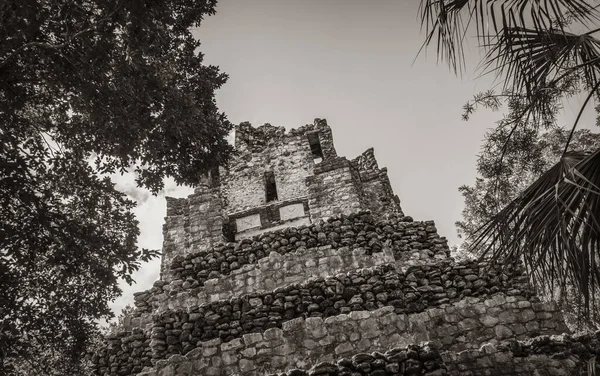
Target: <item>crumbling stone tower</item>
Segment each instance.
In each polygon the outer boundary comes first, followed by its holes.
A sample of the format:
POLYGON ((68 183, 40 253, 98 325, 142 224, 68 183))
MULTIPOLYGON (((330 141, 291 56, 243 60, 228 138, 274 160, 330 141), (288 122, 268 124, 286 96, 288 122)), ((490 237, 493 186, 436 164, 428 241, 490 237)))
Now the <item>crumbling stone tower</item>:
POLYGON ((371 148, 351 161, 336 154, 331 130, 324 120, 317 119, 313 124, 287 131, 267 124, 256 129, 244 122, 236 128, 235 145, 237 152, 228 169, 214 172, 189 198, 167 200, 161 279, 149 290, 135 295, 136 312, 127 320, 124 332, 107 338, 105 346, 93 356, 94 370, 100 375, 190 376, 195 375, 375 375, 529 375, 560 375, 577 367, 594 352, 594 338, 547 337, 568 331, 554 305, 538 301, 518 267, 508 269, 485 263, 452 261, 446 240, 438 235, 433 221, 419 222, 403 214, 398 197, 393 192, 385 168, 379 168, 371 148), (589 351, 552 358, 572 341, 589 351))
MULTIPOLYGON (((394 195, 385 168, 379 169, 371 148, 352 161, 336 155, 331 130, 324 120, 317 119, 314 124, 285 132, 284 127, 274 127, 267 124, 255 129, 248 123, 243 123, 236 127, 235 147, 237 152, 228 170, 223 170, 208 177, 204 185, 197 189, 193 195, 185 199, 168 199, 163 262, 163 280, 170 280, 173 269, 170 261, 177 257, 208 250, 224 241, 237 241, 284 228, 304 226, 336 215, 356 213, 362 210, 369 210, 375 215, 401 214, 398 197, 394 195)), ((209 268, 205 272, 213 272, 210 278, 219 276, 224 270, 209 268)))

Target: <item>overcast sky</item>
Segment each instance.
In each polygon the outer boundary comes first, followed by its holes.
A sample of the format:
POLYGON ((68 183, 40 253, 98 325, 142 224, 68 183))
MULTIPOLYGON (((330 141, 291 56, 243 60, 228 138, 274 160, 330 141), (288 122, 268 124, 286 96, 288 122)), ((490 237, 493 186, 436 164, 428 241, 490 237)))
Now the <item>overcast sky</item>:
MULTIPOLYGON (((419 0, 219 0, 216 15, 208 18, 195 33, 201 40, 206 63, 218 66, 231 77, 217 95, 217 104, 233 123, 249 121, 255 126, 267 123, 292 129, 313 122, 313 118, 326 118, 332 129, 338 155, 353 158, 369 147, 374 147, 380 167, 387 167, 393 189, 399 195, 404 212, 418 220, 435 220, 439 233, 449 239, 450 245, 458 244, 454 222, 460 219, 464 201, 456 188, 463 184, 471 184, 476 177, 475 163, 484 134, 502 114, 482 110, 468 122, 461 121, 461 107, 477 92, 488 89, 493 83, 492 77, 477 78, 476 66, 479 58, 476 41, 471 40, 470 64, 462 78, 452 74, 445 65, 436 63, 435 49, 416 57, 424 37, 417 17, 419 0)), ((138 200, 137 213, 141 228, 140 247, 161 248, 162 228, 166 209, 164 196, 153 197, 135 187, 132 177, 117 177, 118 186, 138 200)), ((116 312, 132 300, 132 292, 148 289, 157 278, 160 262, 157 260, 144 266, 134 277, 139 282, 132 287, 124 286, 124 295, 112 305, 116 312)), ((167 184, 166 195, 184 198, 192 189, 167 184)), ((578 110, 575 104, 567 104, 564 115, 565 121, 574 119, 578 110)))

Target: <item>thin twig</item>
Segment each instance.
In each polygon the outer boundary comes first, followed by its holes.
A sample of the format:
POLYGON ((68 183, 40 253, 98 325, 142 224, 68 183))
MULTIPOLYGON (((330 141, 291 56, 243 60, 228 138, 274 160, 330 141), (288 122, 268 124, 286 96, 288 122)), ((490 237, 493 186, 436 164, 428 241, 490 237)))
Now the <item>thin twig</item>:
POLYGON ((573 136, 576 129, 576 127, 581 117, 583 112, 587 105, 589 101, 600 86, 600 80, 598 80, 598 81, 592 89, 585 100, 579 112, 565 145, 561 158, 564 157, 568 149, 568 147, 571 141, 573 136))

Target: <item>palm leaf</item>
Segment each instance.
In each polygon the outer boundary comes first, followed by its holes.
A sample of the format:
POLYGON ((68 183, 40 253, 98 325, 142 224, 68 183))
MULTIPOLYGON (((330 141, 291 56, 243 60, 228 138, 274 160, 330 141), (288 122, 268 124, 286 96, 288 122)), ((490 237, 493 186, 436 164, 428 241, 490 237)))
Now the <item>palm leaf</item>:
POLYGON ((479 42, 485 46, 490 46, 493 39, 498 40, 506 30, 528 28, 541 32, 556 28, 563 30, 566 24, 579 24, 584 25, 600 20, 600 13, 597 7, 584 0, 548 0, 544 1, 534 0, 422 0, 419 9, 421 21, 421 27, 425 29, 426 36, 423 48, 435 42, 437 46, 437 54, 440 59, 445 60, 456 72, 464 66, 463 43, 468 30, 474 24, 479 42))
POLYGON ((446 60, 455 71, 463 68, 464 62, 463 42, 470 26, 475 24, 479 42, 486 51, 482 66, 485 73, 494 72, 504 83, 504 91, 518 95, 525 99, 524 110, 516 120, 523 123, 544 124, 545 114, 549 113, 559 100, 581 90, 587 91, 589 96, 598 95, 597 90, 600 85, 600 41, 593 36, 600 28, 579 34, 568 31, 568 27, 583 29, 600 20, 599 4, 593 6, 586 0, 422 0, 420 8, 421 22, 427 33, 422 49, 437 40, 438 59, 446 60))
POLYGON ((558 86, 564 81, 569 80, 574 76, 580 77, 592 88, 598 81, 598 72, 600 72, 600 42, 589 33, 579 35, 556 29, 546 30, 540 30, 518 27, 504 30, 497 40, 493 41, 484 61, 485 66, 505 78, 505 88, 515 92, 522 92, 534 97, 538 94, 558 86))
POLYGON ((556 289, 564 293, 568 285, 572 285, 579 295, 584 308, 583 317, 589 317, 590 310, 595 304, 592 298, 599 290, 600 282, 600 149, 591 154, 569 153, 494 217, 485 224, 477 231, 471 248, 483 250, 483 257, 491 256, 494 260, 503 260, 509 264, 517 260, 522 260, 535 285, 549 291, 556 289))
MULTIPOLYGON (((532 124, 545 124, 544 120, 561 99, 581 90, 588 93, 572 129, 573 133, 588 102, 597 95, 600 87, 600 42, 594 36, 600 29, 589 30, 588 26, 600 20, 598 6, 584 0, 422 0, 420 8, 421 24, 427 33, 422 49, 436 43, 438 58, 445 61, 457 72, 464 67, 463 45, 468 31, 474 26, 478 41, 486 51, 483 68, 503 79, 505 91, 523 100, 508 125, 513 126, 509 139, 516 128, 532 124), (580 34, 581 28, 588 31, 580 34)), ((499 213, 477 231, 471 249, 483 249, 485 255, 511 262, 522 259, 535 284, 551 291, 555 289, 566 293, 567 287, 576 289, 584 307, 583 316, 588 317, 600 284, 600 224, 600 150, 590 155, 574 153, 565 154, 559 162, 499 213)))

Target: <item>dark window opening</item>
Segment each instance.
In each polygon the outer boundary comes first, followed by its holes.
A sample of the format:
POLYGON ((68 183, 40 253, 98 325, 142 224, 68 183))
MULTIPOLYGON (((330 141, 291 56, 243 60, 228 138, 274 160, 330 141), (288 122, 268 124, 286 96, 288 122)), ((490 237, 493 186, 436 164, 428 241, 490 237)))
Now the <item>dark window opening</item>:
POLYGON ((270 171, 264 173, 265 181, 266 201, 269 202, 274 201, 278 199, 274 172, 270 171))
POLYGON ((322 149, 318 133, 308 134, 308 139, 313 159, 317 163, 323 160, 324 158, 322 149))
POLYGON ((222 223, 222 233, 224 238, 229 242, 234 242, 235 240, 236 228, 235 224, 235 220, 231 222, 222 223))
POLYGON ((220 184, 220 174, 219 169, 220 168, 216 167, 211 169, 208 173, 208 178, 210 187, 218 187, 220 184))

